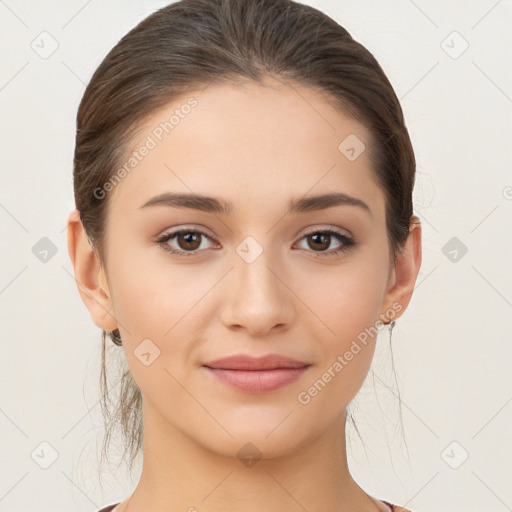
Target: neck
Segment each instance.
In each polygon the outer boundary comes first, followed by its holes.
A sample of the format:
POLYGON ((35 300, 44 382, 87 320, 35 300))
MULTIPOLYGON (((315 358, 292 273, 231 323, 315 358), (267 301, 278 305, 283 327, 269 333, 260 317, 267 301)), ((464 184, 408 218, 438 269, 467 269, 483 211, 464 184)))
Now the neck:
POLYGON ((329 510, 344 512, 382 510, 377 501, 366 494, 351 477, 347 464, 345 438, 346 413, 341 414, 329 429, 307 446, 299 447, 292 453, 273 458, 255 458, 252 463, 214 453, 199 445, 183 433, 173 429, 145 403, 144 408, 144 444, 143 467, 139 482, 131 497, 120 508, 120 512, 138 512, 144 510, 155 512, 168 512, 179 510, 190 512, 219 512, 227 510, 242 510, 246 512, 260 512, 264 510, 278 510, 282 512, 329 510))

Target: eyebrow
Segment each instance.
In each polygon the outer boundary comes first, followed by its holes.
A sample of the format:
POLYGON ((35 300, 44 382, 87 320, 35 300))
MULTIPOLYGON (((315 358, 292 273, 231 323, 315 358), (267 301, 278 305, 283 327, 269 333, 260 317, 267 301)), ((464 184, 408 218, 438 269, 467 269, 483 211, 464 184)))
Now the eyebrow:
MULTIPOLYGON (((169 192, 165 192, 150 199, 138 208, 140 209, 158 205, 163 206, 193 209, 211 213, 216 213, 228 215, 233 212, 233 204, 220 198, 195 194, 169 192)), ((360 199, 353 197, 341 192, 304 197, 290 201, 288 207, 287 213, 301 213, 317 211, 337 206, 345 206, 345 205, 358 207, 364 210, 372 217, 372 213, 368 205, 360 199)))

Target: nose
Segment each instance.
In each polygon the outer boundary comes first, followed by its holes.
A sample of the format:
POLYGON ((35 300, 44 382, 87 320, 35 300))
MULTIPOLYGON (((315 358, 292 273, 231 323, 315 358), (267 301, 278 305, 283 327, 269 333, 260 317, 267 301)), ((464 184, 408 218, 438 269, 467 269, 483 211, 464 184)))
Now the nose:
POLYGON ((286 282, 287 280, 285 273, 270 251, 264 250, 254 261, 246 260, 236 254, 234 256, 234 267, 229 274, 221 314, 224 325, 231 329, 246 329, 251 336, 263 336, 274 330, 288 328, 292 323, 295 313, 294 296, 286 282))

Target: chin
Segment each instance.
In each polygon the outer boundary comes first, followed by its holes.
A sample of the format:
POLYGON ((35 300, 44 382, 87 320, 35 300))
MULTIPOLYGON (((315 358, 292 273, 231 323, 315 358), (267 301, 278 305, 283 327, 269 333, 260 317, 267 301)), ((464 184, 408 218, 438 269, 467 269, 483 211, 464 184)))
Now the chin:
POLYGON ((241 463, 249 467, 257 460, 272 459, 286 456, 300 449, 303 444, 307 444, 307 440, 298 437, 296 428, 284 428, 284 423, 276 428, 276 422, 273 427, 269 428, 264 425, 248 425, 243 428, 239 425, 237 427, 227 428, 233 437, 220 435, 213 440, 211 436, 203 440, 204 447, 220 456, 239 459, 241 463))

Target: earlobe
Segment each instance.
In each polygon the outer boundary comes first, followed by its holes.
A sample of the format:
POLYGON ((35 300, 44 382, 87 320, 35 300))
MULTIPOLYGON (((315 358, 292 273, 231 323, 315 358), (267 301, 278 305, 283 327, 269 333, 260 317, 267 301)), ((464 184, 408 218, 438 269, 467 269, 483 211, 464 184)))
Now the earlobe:
POLYGON ((382 313, 383 317, 388 316, 385 312, 391 310, 400 312, 388 321, 396 319, 403 314, 411 299, 417 277, 420 269, 422 257, 421 234, 421 224, 418 217, 412 216, 408 238, 403 248, 397 256, 397 260, 393 269, 394 280, 390 281, 394 283, 387 292, 384 302, 385 309, 382 313))
POLYGON ((102 329, 109 331, 117 329, 118 325, 114 315, 112 301, 101 264, 96 252, 91 246, 79 217, 79 212, 75 209, 69 214, 67 231, 68 239, 68 251, 74 270, 75 280, 81 297, 88 310, 95 325, 102 329))

